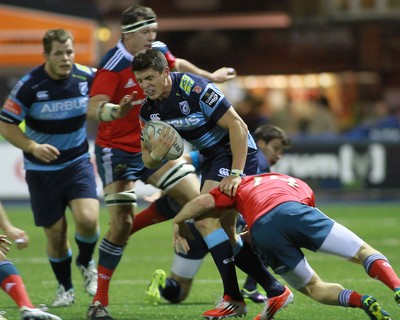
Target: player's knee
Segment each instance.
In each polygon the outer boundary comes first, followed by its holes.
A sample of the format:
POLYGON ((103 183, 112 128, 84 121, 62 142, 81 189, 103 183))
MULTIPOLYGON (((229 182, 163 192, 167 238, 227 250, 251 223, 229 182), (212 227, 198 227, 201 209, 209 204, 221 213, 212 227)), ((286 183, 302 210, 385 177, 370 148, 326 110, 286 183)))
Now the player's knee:
POLYGON ((163 297, 169 301, 171 303, 177 304, 183 302, 188 296, 189 295, 193 279, 185 278, 180 277, 172 273, 170 278, 168 280, 172 283, 173 283, 176 289, 175 290, 170 290, 170 292, 164 291, 163 293, 163 297), (178 288, 180 289, 178 291, 177 288, 178 288))
POLYGON ((93 234, 98 228, 98 217, 97 215, 83 214, 85 215, 80 216, 76 219, 77 229, 84 230, 82 231, 86 234, 93 234))
POLYGON ((110 193, 105 195, 105 202, 109 209, 111 215, 110 228, 110 232, 114 233, 114 236, 119 237, 119 235, 123 236, 124 238, 128 236, 131 229, 133 223, 134 209, 137 205, 136 200, 136 195, 134 189, 116 193, 110 193))

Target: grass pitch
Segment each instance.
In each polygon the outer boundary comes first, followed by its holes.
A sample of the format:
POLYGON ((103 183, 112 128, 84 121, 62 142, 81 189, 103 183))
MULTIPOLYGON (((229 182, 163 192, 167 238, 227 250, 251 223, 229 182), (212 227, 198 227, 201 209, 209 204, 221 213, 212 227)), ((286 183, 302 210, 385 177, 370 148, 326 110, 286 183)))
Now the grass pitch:
MULTIPOLYGON (((172 259, 171 222, 166 222, 141 231, 130 238, 119 267, 115 273, 110 288, 110 312, 115 319, 144 320, 154 319, 158 320, 201 319, 202 312, 212 308, 222 292, 222 285, 216 268, 210 256, 206 258, 196 278, 189 298, 181 305, 172 305, 162 300, 158 307, 144 303, 144 294, 154 269, 161 268, 168 272, 172 259)), ((382 204, 384 203, 352 204, 346 203, 333 205, 323 204, 319 206, 324 212, 357 233, 361 237, 388 257, 395 270, 400 273, 400 258, 399 249, 400 245, 399 230, 400 203, 382 204)), ((5 207, 13 223, 17 226, 27 231, 30 237, 30 246, 22 251, 13 248, 8 257, 16 264, 23 277, 29 293, 34 304, 51 304, 57 284, 46 257, 44 232, 40 229, 33 226, 33 220, 29 206, 12 206, 5 203, 5 207)), ((370 294, 377 298, 385 309, 390 313, 393 319, 400 319, 400 307, 395 305, 392 292, 381 283, 368 277, 362 267, 336 258, 321 254, 316 254, 306 251, 306 255, 310 263, 325 281, 338 282, 347 288, 356 290, 363 294, 370 294)), ((307 320, 344 319, 352 320, 367 319, 367 315, 362 310, 321 305, 295 291, 295 300, 291 306, 277 314, 275 320, 307 320)), ((86 319, 86 311, 91 299, 83 290, 81 275, 77 268, 73 265, 73 275, 76 297, 76 302, 72 307, 51 308, 50 311, 58 315, 64 320, 73 320, 86 319)), ((4 293, 0 291, 0 310, 6 311, 6 318, 10 320, 19 319, 19 313, 13 301, 4 293)), ((246 319, 252 319, 262 309, 261 305, 248 303, 249 312, 246 319)), ((101 214, 101 235, 107 230, 108 217, 107 210, 103 208, 101 214)), ((70 214, 68 214, 72 242, 74 229, 70 214)), ((240 285, 245 278, 244 274, 238 271, 240 285)), ((74 253, 77 247, 72 243, 74 253)))

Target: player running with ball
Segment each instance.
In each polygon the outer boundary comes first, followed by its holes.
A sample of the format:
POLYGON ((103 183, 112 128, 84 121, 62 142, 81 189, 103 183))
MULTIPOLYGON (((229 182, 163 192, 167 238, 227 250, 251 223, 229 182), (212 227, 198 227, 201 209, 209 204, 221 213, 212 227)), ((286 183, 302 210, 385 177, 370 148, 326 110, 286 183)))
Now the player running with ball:
MULTIPOLYGON (((144 124, 150 120, 161 120, 167 122, 175 128, 181 136, 198 149, 204 157, 204 164, 201 171, 201 193, 206 193, 218 186, 228 194, 234 194, 241 181, 244 173, 249 174, 256 173, 258 166, 257 147, 244 122, 237 114, 229 101, 213 83, 206 79, 193 74, 170 72, 167 61, 162 53, 153 49, 148 49, 135 55, 132 65, 132 69, 139 84, 147 96, 140 111, 140 119, 144 124)), ((223 298, 218 302, 216 308, 203 313, 203 317, 211 319, 220 319, 245 315, 248 311, 238 286, 235 265, 252 277, 264 287, 273 283, 275 287, 275 296, 288 292, 287 302, 292 298, 291 293, 272 276, 267 272, 262 263, 249 246, 236 235, 235 220, 236 215, 223 215, 219 213, 211 212, 208 216, 195 222, 215 262, 222 279, 224 290, 223 298)), ((151 148, 142 141, 142 158, 146 167, 157 168, 176 140, 169 136, 167 129, 156 139, 150 139, 151 148)))

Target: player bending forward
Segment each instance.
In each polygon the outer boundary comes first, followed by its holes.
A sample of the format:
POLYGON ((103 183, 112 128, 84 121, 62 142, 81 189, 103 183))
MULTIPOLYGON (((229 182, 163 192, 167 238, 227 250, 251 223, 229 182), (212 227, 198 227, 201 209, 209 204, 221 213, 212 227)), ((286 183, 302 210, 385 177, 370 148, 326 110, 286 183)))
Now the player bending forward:
MULTIPOLYGON (((201 216, 205 212, 212 209, 219 209, 236 208, 243 216, 248 225, 251 235, 251 240, 257 252, 274 271, 281 276, 289 284, 302 293, 323 304, 363 309, 372 320, 391 320, 390 316, 371 295, 364 295, 352 290, 343 288, 341 284, 323 282, 309 264, 300 248, 305 248, 315 252, 321 252, 331 254, 363 265, 367 273, 371 278, 379 280, 393 291, 396 303, 400 305, 400 280, 385 256, 373 248, 351 231, 328 217, 315 207, 314 193, 306 183, 299 179, 286 175, 274 173, 267 173, 259 175, 244 177, 235 196, 230 197, 221 192, 216 188, 205 194, 199 196, 185 205, 178 215, 174 219, 174 245, 176 249, 186 251, 190 250, 185 238, 189 236, 184 220, 201 216)), ((254 320, 272 319, 265 308, 254 320)))

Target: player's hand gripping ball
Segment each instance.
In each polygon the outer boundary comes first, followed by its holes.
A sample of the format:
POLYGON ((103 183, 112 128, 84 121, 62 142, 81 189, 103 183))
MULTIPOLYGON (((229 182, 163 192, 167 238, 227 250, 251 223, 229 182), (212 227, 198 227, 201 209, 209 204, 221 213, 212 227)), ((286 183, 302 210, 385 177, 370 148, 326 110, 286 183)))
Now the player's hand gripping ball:
POLYGON ((184 145, 182 137, 179 134, 173 127, 166 122, 158 120, 151 120, 146 123, 145 129, 144 127, 143 132, 143 138, 144 142, 151 151, 151 146, 149 142, 149 138, 154 132, 154 139, 158 139, 163 127, 169 127, 174 133, 177 138, 177 140, 164 157, 169 160, 173 160, 177 159, 182 156, 184 149, 184 145))

